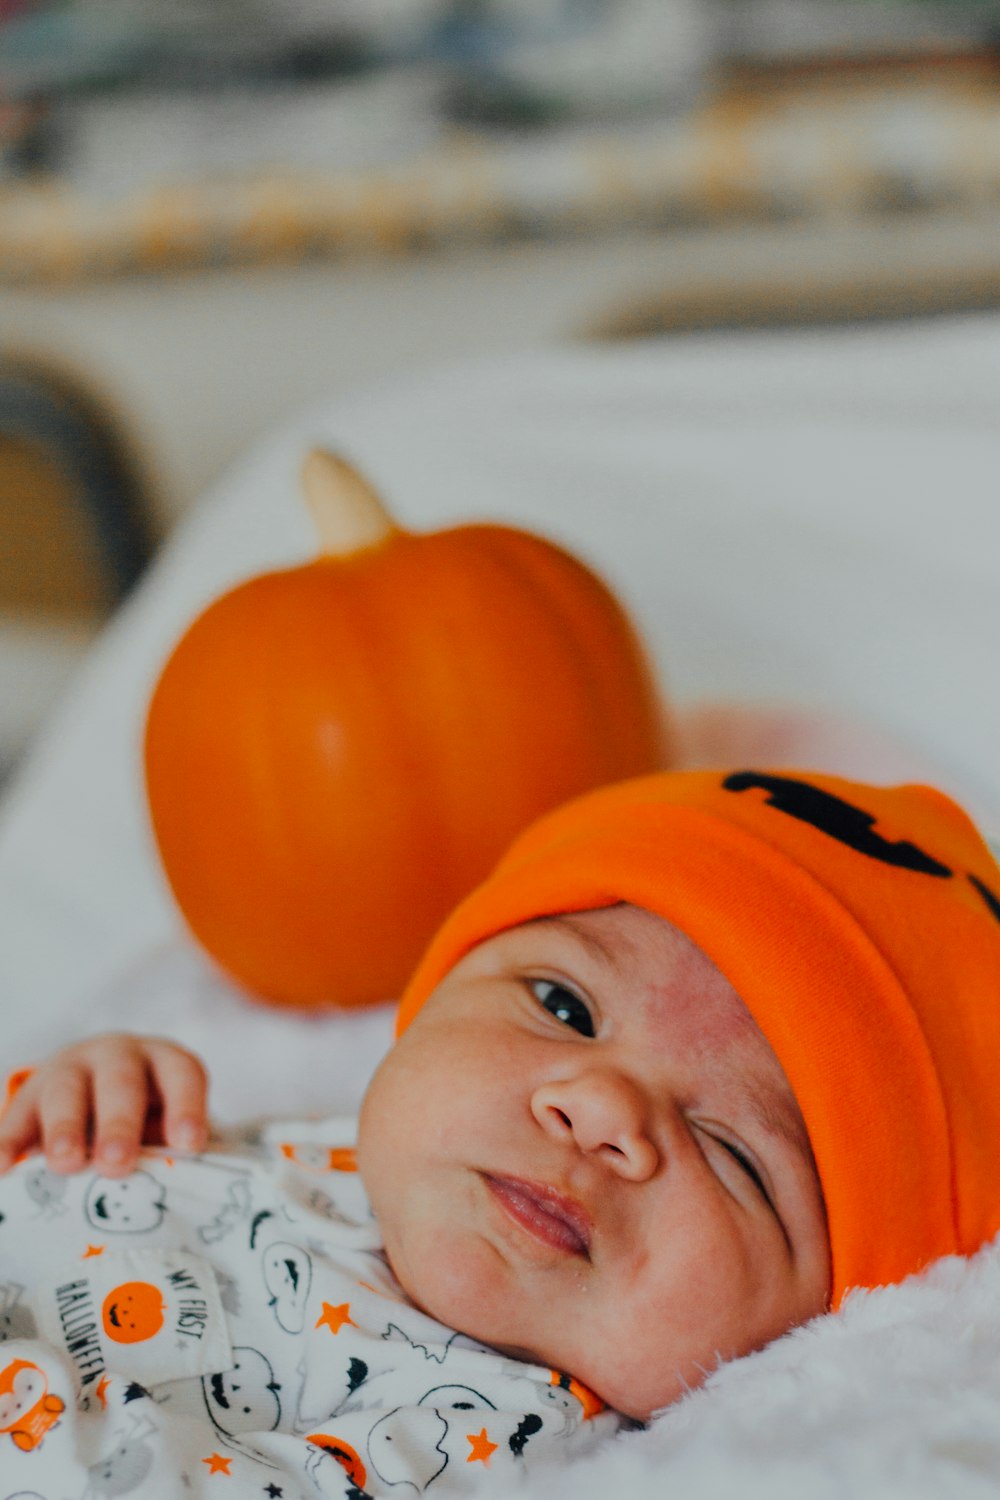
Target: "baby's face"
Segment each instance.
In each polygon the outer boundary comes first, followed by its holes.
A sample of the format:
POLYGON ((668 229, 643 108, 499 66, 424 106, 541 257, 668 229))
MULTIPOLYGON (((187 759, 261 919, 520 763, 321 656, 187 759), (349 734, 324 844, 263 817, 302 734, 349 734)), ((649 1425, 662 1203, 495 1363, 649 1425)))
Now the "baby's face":
POLYGON ((802 1118, 780 1063, 735 991, 696 945, 657 916, 624 905, 524 924, 478 946, 438 986, 377 1072, 362 1107, 359 1162, 395 1273, 412 1301, 440 1321, 513 1355, 570 1373, 621 1412, 642 1419, 700 1383, 720 1360, 750 1352, 825 1309, 829 1293, 829 1252, 823 1203, 802 1118))

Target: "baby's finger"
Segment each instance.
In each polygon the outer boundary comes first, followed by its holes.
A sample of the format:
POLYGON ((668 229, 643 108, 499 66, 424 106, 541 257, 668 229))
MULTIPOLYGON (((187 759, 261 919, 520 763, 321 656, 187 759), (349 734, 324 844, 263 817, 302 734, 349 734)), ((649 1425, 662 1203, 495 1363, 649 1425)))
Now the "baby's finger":
POLYGON ((132 1039, 122 1038, 113 1045, 104 1044, 93 1061, 93 1156, 98 1167, 109 1176, 123 1175, 134 1167, 142 1140, 143 1129, 150 1103, 151 1084, 143 1051, 132 1039))
POLYGON ((87 1071, 77 1064, 55 1060, 38 1079, 37 1110, 40 1139, 49 1167, 58 1173, 69 1173, 80 1169, 85 1163, 87 1155, 87 1137, 91 1104, 89 1081, 87 1071))
POLYGON ((23 1085, 18 1093, 8 1098, 0 1116, 0 1173, 6 1172, 18 1159, 21 1155, 39 1144, 40 1132, 37 1108, 37 1089, 23 1085))
POLYGON ((201 1062, 190 1053, 174 1045, 152 1041, 146 1044, 149 1064, 161 1101, 163 1138, 166 1145, 180 1151, 196 1151, 204 1148, 208 1135, 207 1110, 207 1074, 201 1062))

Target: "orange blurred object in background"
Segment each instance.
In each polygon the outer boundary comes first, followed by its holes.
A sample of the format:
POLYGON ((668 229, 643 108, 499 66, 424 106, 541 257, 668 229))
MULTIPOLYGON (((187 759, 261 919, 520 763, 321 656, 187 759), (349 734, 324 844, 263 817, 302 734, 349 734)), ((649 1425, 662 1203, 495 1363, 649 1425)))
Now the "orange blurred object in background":
POLYGON ((155 688, 147 720, 145 754, 148 799, 161 858, 174 895, 195 937, 222 968, 258 998, 294 1007, 355 1006, 396 998, 438 923, 487 872, 513 837, 540 813, 590 788, 667 765, 668 735, 658 692, 633 626, 605 584, 567 552, 527 532, 485 524, 418 535, 394 525, 365 481, 344 461, 317 450, 306 461, 303 480, 324 547, 315 562, 253 578, 212 603, 180 639, 155 688))

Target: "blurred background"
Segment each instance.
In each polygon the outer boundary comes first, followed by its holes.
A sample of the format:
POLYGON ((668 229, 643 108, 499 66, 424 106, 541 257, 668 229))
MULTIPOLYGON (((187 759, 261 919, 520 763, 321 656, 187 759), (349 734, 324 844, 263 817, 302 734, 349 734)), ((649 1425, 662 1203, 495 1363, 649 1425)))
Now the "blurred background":
POLYGON ((997 306, 1000 292, 1000 4, 978 0, 281 0, 0 0, 0 775, 18 761, 97 632, 194 498, 259 435, 302 408, 376 379, 473 354, 496 354, 570 339, 617 340, 712 329, 896 319, 997 306))

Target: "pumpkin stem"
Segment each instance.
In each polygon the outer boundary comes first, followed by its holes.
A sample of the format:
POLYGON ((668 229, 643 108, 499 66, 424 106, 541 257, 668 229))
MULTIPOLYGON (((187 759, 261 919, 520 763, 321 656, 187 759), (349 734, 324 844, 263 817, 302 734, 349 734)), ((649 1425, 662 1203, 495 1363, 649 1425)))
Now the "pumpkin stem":
POLYGON ((375 491, 358 471, 343 458, 328 451, 316 448, 308 454, 302 467, 302 483, 306 502, 313 516, 319 535, 321 556, 344 556, 380 545, 399 530, 375 491))

